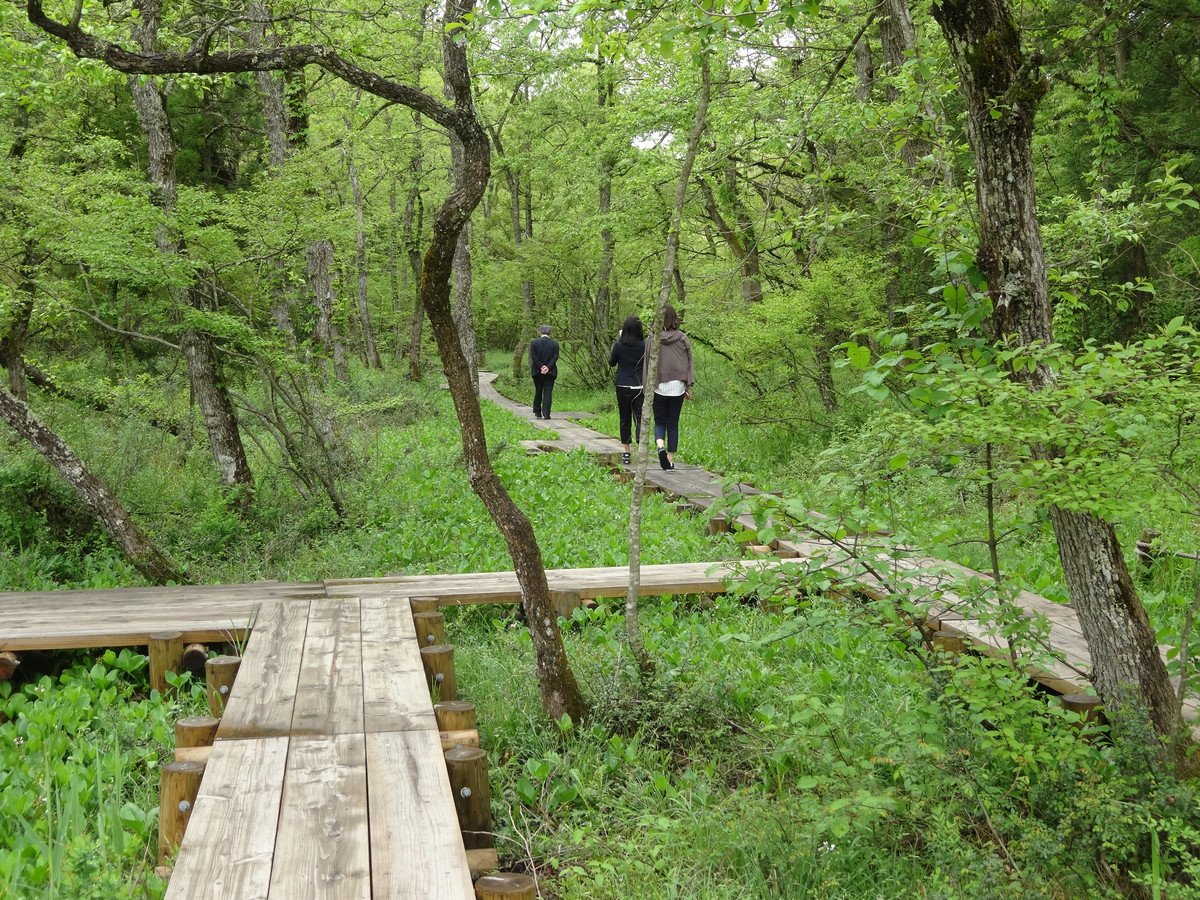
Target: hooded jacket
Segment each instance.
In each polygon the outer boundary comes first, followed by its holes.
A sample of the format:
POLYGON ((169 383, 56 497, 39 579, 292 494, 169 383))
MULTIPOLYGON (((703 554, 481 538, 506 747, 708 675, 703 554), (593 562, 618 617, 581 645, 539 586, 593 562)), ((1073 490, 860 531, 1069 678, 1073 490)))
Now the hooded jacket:
MULTIPOLYGON (((662 384, 671 381, 682 381, 690 388, 695 382, 691 343, 686 334, 679 330, 669 330, 663 332, 660 345, 658 383, 662 384)), ((644 382, 649 380, 649 354, 647 354, 644 370, 644 382)))

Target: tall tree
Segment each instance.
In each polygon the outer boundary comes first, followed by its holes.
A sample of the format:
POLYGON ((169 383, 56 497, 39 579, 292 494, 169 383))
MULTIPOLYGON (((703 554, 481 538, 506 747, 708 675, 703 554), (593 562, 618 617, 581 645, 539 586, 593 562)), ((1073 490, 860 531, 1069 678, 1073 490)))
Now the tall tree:
MULTIPOLYGON (((996 337, 1024 346, 1054 342, 1044 250, 1036 211, 1032 138, 1037 110, 1049 89, 1036 61, 1023 48, 1014 13, 1007 0, 944 0, 933 5, 933 14, 946 37, 967 107, 967 134, 976 161, 976 193, 979 211, 978 267, 986 280, 992 307, 991 327, 996 337)), ((1113 524, 1089 512, 1054 507, 1050 511, 1066 582, 1093 659, 1092 679, 1111 716, 1131 718, 1147 713, 1155 734, 1170 749, 1178 765, 1186 763, 1178 707, 1155 636, 1127 568, 1113 524)), ((1056 376, 1046 365, 1019 374, 1034 392, 1051 388, 1056 376)), ((1066 452, 1062 447, 1044 446, 1035 450, 1043 458, 1059 457, 1066 452)))
MULTIPOLYGON (((231 400, 220 371, 212 336, 189 320, 189 313, 202 313, 209 307, 206 292, 193 282, 171 288, 174 318, 180 326, 180 343, 187 366, 194 397, 203 417, 211 450, 223 484, 243 489, 237 503, 244 508, 248 505, 254 482, 231 400)), ((129 77, 129 86, 147 145, 147 172, 167 219, 158 229, 157 240, 160 251, 168 261, 184 252, 171 232, 170 220, 178 205, 176 148, 167 111, 165 90, 156 79, 142 79, 129 77)), ((135 7, 139 12, 132 30, 134 38, 145 53, 157 51, 161 6, 159 0, 139 0, 135 7)))
POLYGON ((468 478, 505 540, 519 581, 535 650, 536 668, 545 712, 554 719, 566 715, 578 721, 585 711, 582 695, 568 662, 550 596, 540 549, 530 521, 513 501, 490 463, 477 389, 461 344, 451 305, 451 276, 458 235, 485 192, 490 174, 490 147, 474 107, 465 33, 474 9, 473 0, 447 0, 441 25, 444 77, 453 94, 453 105, 445 105, 417 86, 395 81, 363 68, 327 46, 311 44, 267 48, 212 50, 206 39, 180 52, 136 53, 82 29, 80 17, 62 23, 46 15, 40 0, 28 0, 27 13, 32 24, 66 43, 77 56, 100 60, 125 74, 167 74, 181 72, 209 74, 279 70, 298 71, 311 64, 367 92, 417 111, 458 137, 463 147, 453 190, 436 213, 422 268, 421 298, 430 319, 461 428, 468 478))

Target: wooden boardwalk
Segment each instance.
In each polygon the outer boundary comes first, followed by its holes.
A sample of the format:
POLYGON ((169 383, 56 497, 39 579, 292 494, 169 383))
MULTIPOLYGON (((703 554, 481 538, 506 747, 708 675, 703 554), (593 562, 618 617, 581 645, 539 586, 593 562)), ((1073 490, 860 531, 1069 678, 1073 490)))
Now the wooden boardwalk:
POLYGON ((226 708, 168 889, 167 900, 409 900, 469 900, 475 896, 407 598, 340 598, 262 605, 226 708))
MULTIPOLYGON (((396 576, 315 582, 51 592, 0 592, 0 651, 147 644, 154 632, 181 631, 185 641, 235 641, 250 635, 238 679, 217 736, 167 895, 168 900, 351 898, 471 898, 473 893, 435 720, 410 616, 408 597, 437 597, 443 606, 520 601, 520 590, 513 572, 460 575, 396 576)), ((946 586, 950 576, 972 572, 913 553, 889 560, 888 567, 931 589, 926 616, 940 627, 953 627, 981 652, 1006 657, 1008 646, 946 586)), ((1086 690, 1089 654, 1073 609, 1024 592, 1015 598, 1027 616, 1042 615, 1049 623, 1049 646, 1032 675, 1060 694, 1086 690)), ((878 593, 878 584, 838 542, 799 535, 772 543, 770 554, 747 563, 775 567, 790 557, 828 567, 845 586, 878 593)), ((584 449, 616 467, 620 443, 565 419, 535 420, 529 408, 501 397, 481 378, 481 395, 548 431, 545 439, 528 443, 533 450, 584 449)), ((708 562, 642 567, 642 595, 721 592, 738 563, 708 562)), ((652 464, 647 483, 699 512, 710 510, 726 491, 717 477, 687 464, 667 473, 652 464)), ((551 590, 578 592, 583 599, 625 596, 628 572, 621 567, 547 571, 551 590)), ((754 528, 745 515, 727 525, 754 528)))

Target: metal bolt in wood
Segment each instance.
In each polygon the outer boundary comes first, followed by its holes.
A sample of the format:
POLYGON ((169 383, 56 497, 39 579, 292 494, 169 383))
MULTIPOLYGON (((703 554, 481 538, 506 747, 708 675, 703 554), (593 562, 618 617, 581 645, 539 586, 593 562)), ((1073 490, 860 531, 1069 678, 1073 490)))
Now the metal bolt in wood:
POLYGON ((481 749, 469 747, 458 747, 445 753, 447 769, 465 848, 474 849, 494 846, 491 832, 490 789, 488 781, 487 753, 481 749))
POLYGON ((457 689, 453 655, 453 645, 432 645, 419 649, 427 681, 431 692, 439 702, 446 700, 457 700, 457 689))
POLYGON ((428 611, 424 612, 413 612, 412 617, 418 642, 421 647, 446 643, 445 626, 445 618, 443 613, 439 611, 428 611))
POLYGON ((477 725, 475 704, 469 701, 447 700, 434 705, 435 718, 440 731, 454 731, 475 729, 477 725))
POLYGON ((228 701, 230 693, 233 687, 241 660, 239 656, 219 656, 208 660, 205 667, 210 711, 213 716, 220 717, 223 713, 228 701))
POLYGON ((473 881, 486 874, 497 870, 499 866, 498 852, 493 848, 478 848, 466 851, 468 869, 473 881))
POLYGON ((177 674, 183 670, 183 659, 184 647, 181 631, 161 632, 150 635, 148 648, 150 687, 164 696, 171 690, 166 678, 167 673, 177 674))
POLYGON ((163 765, 160 802, 158 857, 160 864, 166 862, 180 846, 198 793, 205 766, 197 762, 170 762, 163 765))
POLYGON ((530 876, 519 873, 493 873, 482 876, 475 884, 475 892, 476 900, 536 900, 536 884, 530 876))

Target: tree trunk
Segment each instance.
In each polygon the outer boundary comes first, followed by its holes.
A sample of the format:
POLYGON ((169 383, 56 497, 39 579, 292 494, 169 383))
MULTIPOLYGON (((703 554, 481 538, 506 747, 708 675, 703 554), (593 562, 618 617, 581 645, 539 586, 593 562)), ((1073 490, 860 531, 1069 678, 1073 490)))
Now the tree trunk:
POLYGON ((472 381, 478 387, 478 363, 477 340, 474 325, 472 306, 472 269, 470 244, 471 226, 469 220, 461 230, 458 237, 453 262, 454 286, 454 308, 453 313, 463 349, 463 353, 469 367, 472 381))
POLYGON ((34 306, 34 293, 36 288, 33 278, 35 255, 32 243, 27 242, 19 267, 19 282, 13 294, 8 329, 0 333, 0 364, 7 372, 9 389, 12 395, 23 402, 27 399, 25 345, 34 306))
MULTIPOLYGON (((323 349, 326 360, 332 360, 335 379, 343 382, 347 380, 344 351, 334 318, 333 259, 333 243, 327 239, 309 242, 306 248, 306 272, 309 288, 317 313, 314 328, 314 338, 323 349)), ((328 367, 323 360, 320 366, 322 382, 328 379, 328 367)))
POLYGON ((382 365, 378 351, 368 304, 368 278, 364 199, 356 164, 347 145, 343 145, 343 152, 346 159, 354 204, 356 227, 355 233, 356 243, 355 263, 356 267, 356 295, 366 357, 366 363, 369 368, 381 369, 382 365))
MULTIPOLYGON (((1053 341, 1044 253, 1036 214, 1032 144, 1035 113, 1049 86, 1023 51, 1008 0, 944 0, 933 5, 933 14, 945 34, 958 74, 968 113, 967 132, 976 160, 980 234, 977 263, 987 282, 993 308, 991 327, 997 339, 1011 339, 1021 346, 1053 341)), ((1092 656, 1092 680, 1111 719, 1137 721, 1146 714, 1159 740, 1172 743, 1179 739, 1181 723, 1163 661, 1156 648, 1154 634, 1131 579, 1112 524, 1092 514, 1051 507, 1050 512, 1066 582, 1092 656)), ((1023 376, 1033 391, 1052 387, 1055 375, 1045 365, 1023 376)), ((1044 458, 1062 456, 1062 449, 1045 446, 1034 451, 1044 458)), ((1181 742, 1173 745, 1176 765, 1183 761, 1181 742)))
POLYGON ((832 362, 828 349, 823 342, 819 342, 814 349, 816 372, 816 383, 823 407, 827 412, 832 414, 837 412, 839 407, 832 376, 832 362))
MULTIPOLYGON (((599 163, 598 207, 597 212, 601 225, 601 257, 598 271, 593 334, 599 339, 603 362, 607 362, 608 343, 612 330, 612 296, 611 285, 615 254, 615 237, 611 222, 613 177, 615 166, 615 154, 607 147, 602 147, 599 163)), ((597 98, 601 126, 608 127, 609 109, 613 106, 614 88, 612 75, 602 55, 597 64, 597 98)))
POLYGON ((420 178, 422 166, 421 149, 419 138, 421 123, 419 114, 414 114, 414 120, 418 142, 413 152, 411 163, 414 181, 407 198, 402 238, 414 283, 418 286, 411 323, 409 341, 409 376, 414 381, 421 379, 421 345, 425 310, 419 293, 422 280, 422 259, 418 247, 423 226, 423 199, 420 189, 420 178))
MULTIPOLYGON (((459 227, 452 264, 454 282, 453 301, 453 315, 462 348, 471 376, 471 382, 474 392, 478 391, 478 365, 477 346, 471 304, 472 295, 470 238, 471 224, 469 218, 459 227)), ((465 169, 463 139, 455 132, 450 133, 452 163, 449 175, 452 190, 457 189, 457 180, 465 169)), ((456 90, 455 86, 447 80, 444 93, 449 101, 454 102, 456 90)), ((486 183, 481 190, 481 199, 486 187, 486 183)))
POLYGON ((152 584, 186 583, 186 576, 138 529, 121 503, 58 435, 38 420, 28 406, 0 386, 0 417, 32 445, 59 473, 73 488, 95 514, 110 537, 133 566, 152 584))
MULTIPOLYGON (((211 337, 200 329, 185 327, 180 338, 194 396, 202 415, 214 459, 223 484, 239 489, 238 506, 245 510, 251 498, 254 482, 231 401, 219 372, 211 337)), ((154 80, 129 77, 129 85, 140 125, 147 142, 147 171, 164 213, 171 216, 177 205, 176 149, 166 108, 165 97, 154 80)), ((138 6, 140 15, 133 29, 134 38, 145 51, 154 51, 158 45, 157 33, 160 10, 157 0, 142 0, 138 6)), ((192 286, 170 289, 178 319, 182 320, 186 307, 201 311, 207 306, 200 290, 192 286)), ((180 254, 181 249, 164 224, 157 229, 156 239, 160 253, 168 259, 180 254)))
POLYGON ((663 269, 649 349, 650 357, 643 395, 642 427, 632 491, 630 521, 629 580, 625 606, 625 620, 627 640, 640 673, 644 676, 653 674, 655 666, 645 647, 640 634, 639 613, 642 505, 652 420, 652 400, 659 373, 659 356, 665 311, 670 298, 672 283, 677 271, 676 258, 679 245, 683 211, 693 167, 706 123, 711 84, 710 65, 706 58, 702 64, 700 93, 677 185, 665 249, 663 269))
MULTIPOLYGON (((430 245, 423 259, 422 301, 428 313, 460 424, 469 481, 504 537, 518 579, 535 652, 536 667, 545 713, 555 720, 566 714, 574 721, 581 721, 585 711, 582 695, 568 661, 553 608, 541 554, 531 523, 510 497, 495 472, 488 456, 477 384, 471 377, 451 310, 450 279, 459 232, 482 197, 490 175, 490 147, 473 108, 464 37, 448 30, 442 40, 447 80, 454 90, 458 137, 462 140, 463 156, 454 189, 435 216, 430 245)), ((455 23, 472 10, 472 0, 448 0, 444 25, 455 23)))

